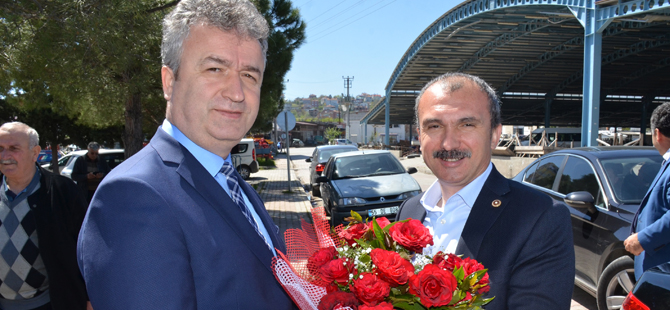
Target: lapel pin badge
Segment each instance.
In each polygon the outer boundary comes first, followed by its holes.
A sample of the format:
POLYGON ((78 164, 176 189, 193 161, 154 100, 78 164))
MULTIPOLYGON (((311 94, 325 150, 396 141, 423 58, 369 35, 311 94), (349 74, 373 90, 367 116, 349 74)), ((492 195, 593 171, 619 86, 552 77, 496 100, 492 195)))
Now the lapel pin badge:
POLYGON ((501 201, 499 199, 495 199, 492 203, 492 206, 496 208, 500 206, 501 205, 501 201))

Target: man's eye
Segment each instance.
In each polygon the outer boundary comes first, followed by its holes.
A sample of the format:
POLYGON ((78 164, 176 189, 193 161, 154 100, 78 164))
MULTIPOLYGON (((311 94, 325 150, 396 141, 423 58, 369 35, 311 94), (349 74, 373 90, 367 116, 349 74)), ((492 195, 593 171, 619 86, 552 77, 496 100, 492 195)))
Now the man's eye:
POLYGON ((248 74, 244 74, 244 77, 248 78, 254 81, 254 82, 257 81, 256 77, 252 76, 254 75, 248 74))
POLYGON ((219 68, 209 68, 208 71, 215 72, 219 72, 222 70, 219 68))

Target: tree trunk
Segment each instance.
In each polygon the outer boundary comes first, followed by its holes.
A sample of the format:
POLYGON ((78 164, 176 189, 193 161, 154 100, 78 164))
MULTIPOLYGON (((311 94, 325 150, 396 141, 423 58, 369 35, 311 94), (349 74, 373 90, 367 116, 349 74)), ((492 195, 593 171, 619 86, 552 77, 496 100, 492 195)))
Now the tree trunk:
POLYGON ((127 100, 125 106, 125 123, 123 139, 125 150, 125 157, 128 158, 141 150, 143 146, 142 118, 141 99, 141 94, 137 93, 133 93, 127 100))

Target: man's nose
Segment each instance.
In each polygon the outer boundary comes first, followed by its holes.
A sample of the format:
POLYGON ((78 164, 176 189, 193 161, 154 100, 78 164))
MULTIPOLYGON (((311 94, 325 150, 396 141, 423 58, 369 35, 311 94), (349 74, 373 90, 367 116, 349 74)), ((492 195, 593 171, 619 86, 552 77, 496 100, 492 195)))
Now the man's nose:
POLYGON ((460 145, 460 140, 457 134, 452 130, 445 130, 442 141, 442 147, 446 150, 451 150, 458 149, 460 145))
POLYGON ((226 79, 224 87, 222 94, 223 96, 228 98, 234 102, 243 102, 244 98, 243 84, 241 80, 242 79, 239 75, 235 75, 226 79))

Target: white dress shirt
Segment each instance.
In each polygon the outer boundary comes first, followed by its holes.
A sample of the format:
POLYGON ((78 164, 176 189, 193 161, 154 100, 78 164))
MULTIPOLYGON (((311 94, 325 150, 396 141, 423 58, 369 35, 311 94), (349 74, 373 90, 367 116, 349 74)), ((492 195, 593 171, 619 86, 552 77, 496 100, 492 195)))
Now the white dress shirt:
POLYGON ((423 254, 428 255, 433 255, 440 251, 445 253, 462 254, 455 252, 457 246, 464 227, 471 210, 482 188, 492 169, 492 165, 490 162, 488 167, 481 175, 457 192, 444 203, 444 207, 438 204, 442 197, 441 187, 437 179, 426 191, 420 201, 421 205, 426 209, 426 217, 423 223, 434 237, 434 245, 424 248, 423 254))

